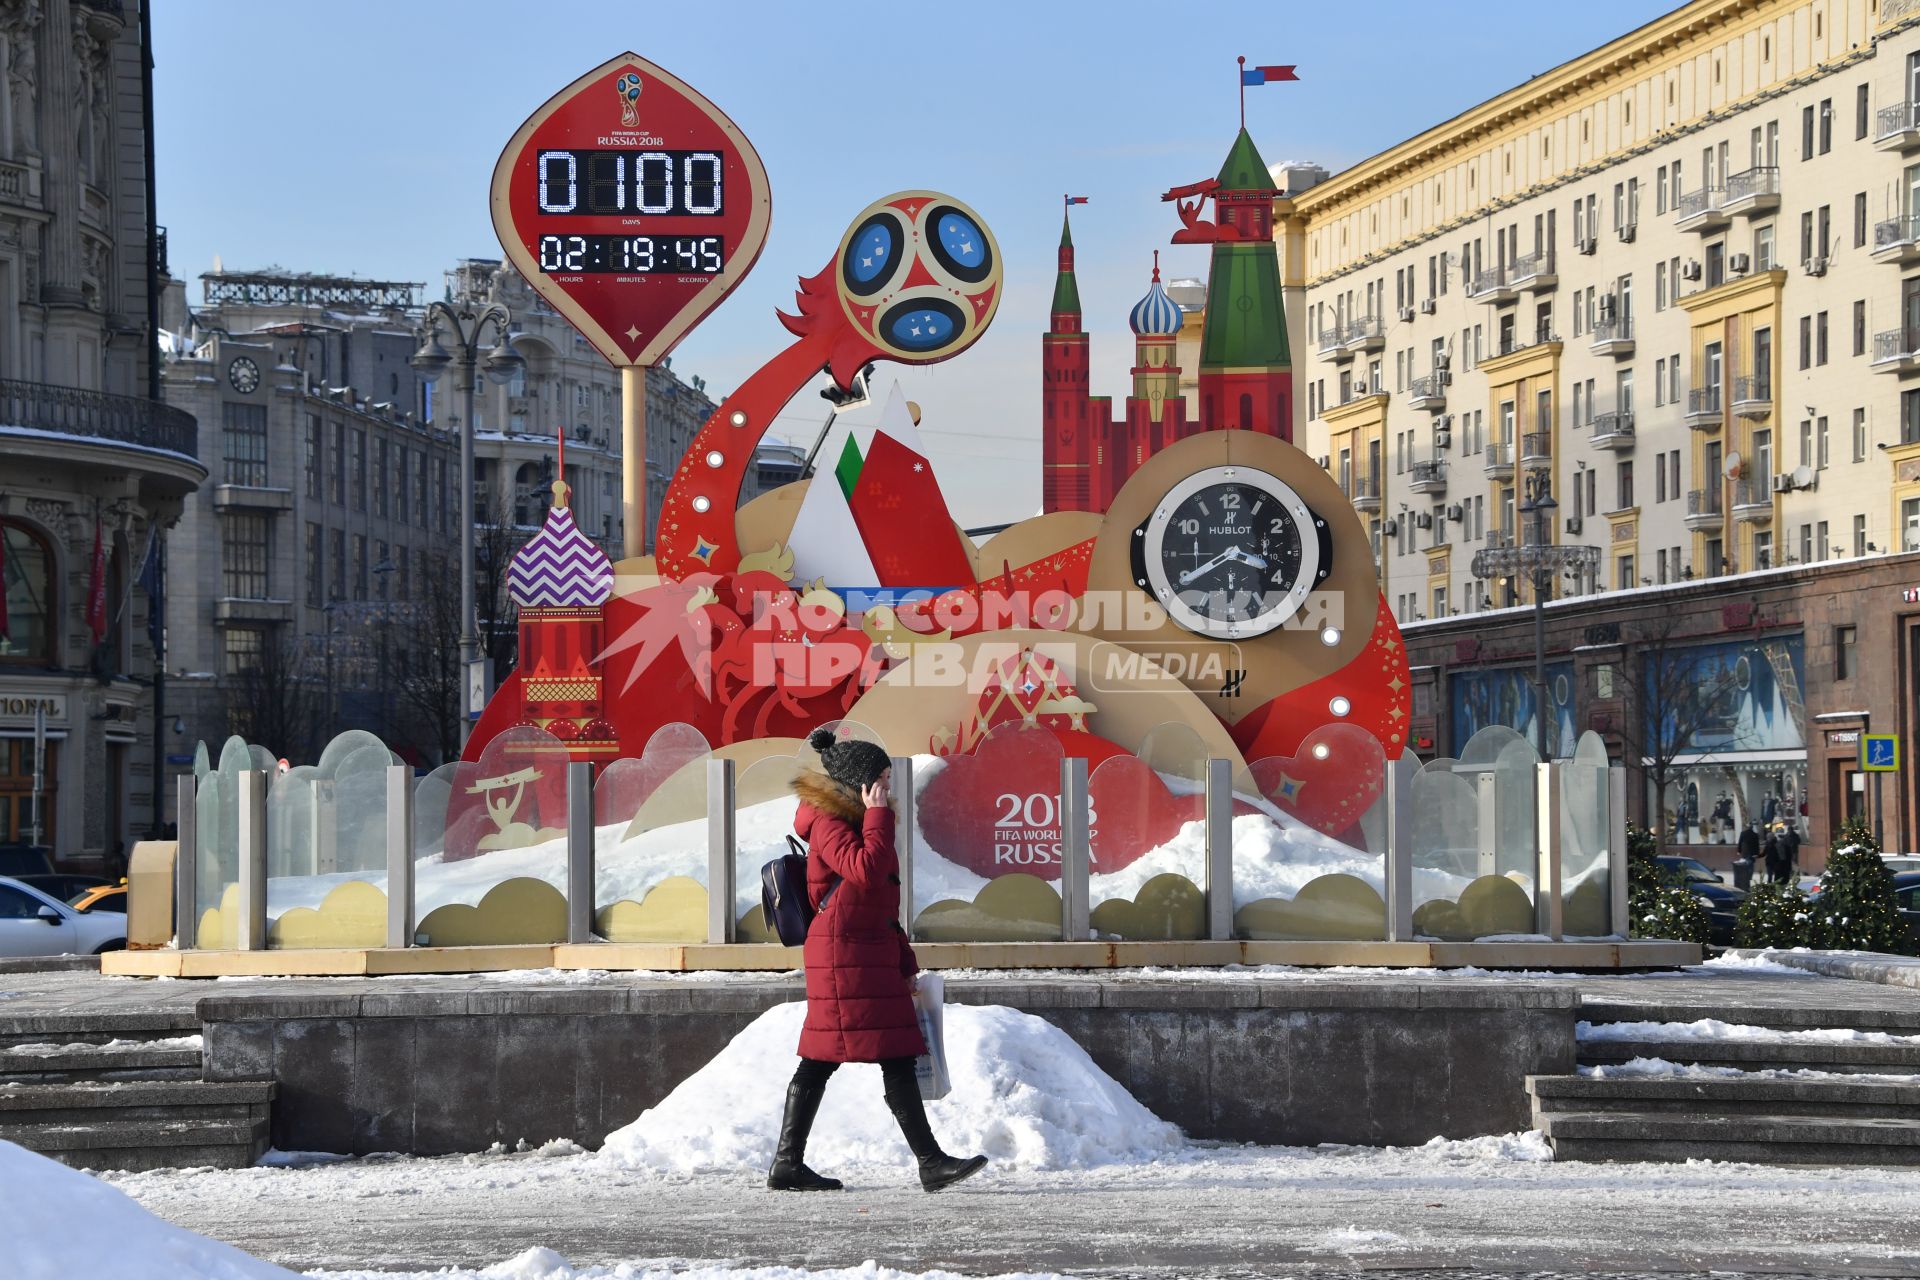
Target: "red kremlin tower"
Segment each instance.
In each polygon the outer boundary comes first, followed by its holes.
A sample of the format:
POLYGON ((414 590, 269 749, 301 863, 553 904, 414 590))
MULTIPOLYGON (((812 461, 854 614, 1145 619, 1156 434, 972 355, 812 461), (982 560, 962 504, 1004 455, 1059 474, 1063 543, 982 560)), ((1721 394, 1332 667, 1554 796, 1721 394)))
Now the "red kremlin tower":
POLYGON ((1064 227, 1049 331, 1043 338, 1044 510, 1105 511, 1120 488, 1149 454, 1197 430, 1250 429, 1291 440, 1291 371, 1272 222, 1272 203, 1278 191, 1250 136, 1242 128, 1217 178, 1169 192, 1184 225, 1172 242, 1212 244, 1206 314, 1201 337, 1197 415, 1178 392, 1180 371, 1175 361, 1180 312, 1160 285, 1157 254, 1152 287, 1129 315, 1136 342, 1133 390, 1121 419, 1113 418, 1111 398, 1090 395, 1088 338, 1082 327, 1069 228, 1064 227), (1202 221, 1197 214, 1205 200, 1213 199, 1218 221, 1202 221))

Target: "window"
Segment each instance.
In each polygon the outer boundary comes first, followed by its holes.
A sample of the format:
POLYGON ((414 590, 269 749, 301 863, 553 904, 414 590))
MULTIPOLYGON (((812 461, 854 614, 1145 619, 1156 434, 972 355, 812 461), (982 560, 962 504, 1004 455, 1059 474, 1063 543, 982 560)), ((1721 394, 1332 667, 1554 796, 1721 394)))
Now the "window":
POLYGON ((322 500, 325 494, 324 483, 323 431, 318 415, 308 415, 305 439, 304 456, 305 485, 307 498, 316 501, 322 500))
POLYGON ((1622 461, 1616 464, 1616 477, 1617 499, 1614 510, 1625 510, 1633 507, 1633 465, 1631 461, 1622 461))
POLYGON ((1853 347, 1852 354, 1857 357, 1866 354, 1867 334, 1866 305, 1864 300, 1856 300, 1853 306, 1853 347))
POLYGON ((352 547, 353 599, 364 601, 368 595, 368 549, 366 536, 354 533, 351 540, 352 547))
POLYGON ((265 405, 222 402, 222 435, 225 484, 263 486, 267 485, 267 426, 265 405))
POLYGON ((1834 636, 1835 656, 1834 677, 1837 681, 1850 678, 1856 668, 1857 627, 1853 625, 1836 626, 1834 636))
POLYGON ((1634 557, 1630 554, 1618 556, 1617 564, 1618 587, 1623 590, 1632 588, 1637 585, 1634 557))
POLYGON ((1758 531, 1753 536, 1754 569, 1767 569, 1772 567, 1772 552, 1773 544, 1771 531, 1758 531))
POLYGON ((396 444, 394 448, 395 482, 393 491, 395 508, 394 518, 403 525, 409 521, 411 451, 403 444, 396 444))
POLYGON ((1664 214, 1667 210, 1668 198, 1667 175, 1667 167, 1663 165, 1657 168, 1655 184, 1656 198, 1656 214, 1664 214))
POLYGON ((1920 390, 1906 390, 1901 392, 1900 405, 1900 434, 1902 445, 1920 443, 1920 390))
POLYGON ((264 634, 259 628, 229 627, 223 634, 224 665, 225 675, 234 676, 259 668, 262 656, 264 634))
POLYGON ((1655 312, 1665 311, 1668 303, 1666 273, 1662 270, 1656 269, 1655 276, 1656 283, 1655 298, 1655 312))
POLYGON ((351 450, 350 457, 350 496, 352 509, 364 511, 366 507, 367 445, 366 435, 363 429, 353 428, 350 437, 351 450))
MULTIPOLYGON (((0 539, 4 539, 5 562, 0 567, 5 595, 7 625, 0 637, 0 663, 16 662, 51 665, 57 602, 50 546, 40 535, 23 524, 0 518, 0 539)), ((5 749, 5 741, 0 739, 0 751, 5 749)))
POLYGON ((1817 418, 1816 427, 1816 454, 1814 464, 1817 468, 1824 469, 1829 465, 1829 421, 1827 416, 1823 415, 1817 418))
POLYGON ((1704 287, 1711 288, 1724 283, 1726 278, 1726 258, 1724 241, 1715 241, 1706 246, 1705 255, 1704 287))
POLYGON ((324 607, 324 578, 323 543, 321 527, 317 523, 307 522, 305 526, 304 558, 305 562, 305 604, 311 608, 324 607))
POLYGON ((1799 324, 1799 357, 1798 366, 1800 370, 1807 370, 1812 365, 1812 316, 1801 316, 1799 324))
POLYGON ((388 481, 388 442, 382 438, 373 441, 373 478, 372 491, 375 515, 383 518, 388 515, 390 496, 388 481))
POLYGON ((1829 356, 1829 337, 1828 312, 1823 310, 1815 315, 1815 364, 1819 366, 1827 365, 1829 356))
POLYGON ((1775 229, 1771 223, 1754 229, 1753 250, 1754 267, 1756 271, 1766 271, 1772 269, 1775 264, 1775 229))
POLYGON ((232 513, 222 518, 224 593, 229 598, 268 599, 268 570, 271 553, 271 517, 265 514, 251 513, 232 513))
POLYGON ((1656 581, 1661 584, 1666 584, 1668 580, 1668 558, 1666 548, 1660 548, 1656 554, 1656 581))
MULTIPOLYGON (((1668 454, 1669 470, 1669 491, 1676 500, 1681 496, 1681 453, 1680 449, 1674 449, 1668 454)), ((1660 461, 1656 457, 1656 465, 1660 461)))
POLYGON ((344 531, 339 529, 329 530, 329 558, 330 562, 328 600, 344 599, 346 590, 346 544, 344 531))
POLYGON ((1804 262, 1810 259, 1813 255, 1813 215, 1812 211, 1802 212, 1800 224, 1800 258, 1804 262))
POLYGON ((1865 82, 1856 88, 1856 140, 1866 139, 1869 129, 1870 105, 1870 94, 1869 87, 1865 82))
POLYGON ((346 479, 345 448, 346 428, 343 423, 335 422, 330 427, 327 471, 331 482, 331 499, 334 504, 344 505, 346 501, 346 479))
POLYGON ((1668 500, 1666 468, 1660 464, 1656 469, 1656 488, 1655 499, 1656 503, 1662 503, 1668 500))
POLYGON ((1815 140, 1815 107, 1810 105, 1802 109, 1802 160, 1813 159, 1815 140))
POLYGON ((1811 419, 1802 419, 1799 425, 1799 436, 1800 440, 1799 459, 1802 466, 1813 466, 1813 443, 1814 427, 1811 419))
POLYGON ((1829 522, 1824 520, 1817 523, 1815 533, 1817 557, 1822 560, 1826 559, 1835 548, 1830 547, 1829 540, 1829 522))
POLYGON ((1867 243, 1868 226, 1867 221, 1867 196, 1865 192, 1860 192, 1855 195, 1853 203, 1853 246, 1857 248, 1864 247, 1867 243))
POLYGON ((1866 422, 1866 414, 1864 408, 1855 408, 1852 414, 1852 462, 1862 462, 1866 460, 1867 441, 1866 422))
POLYGON ((1703 376, 1701 389, 1706 408, 1715 410, 1719 408, 1724 370, 1722 343, 1714 342, 1705 345, 1703 349, 1703 376))
POLYGON ((1853 556, 1860 557, 1865 556, 1867 549, 1866 516, 1862 514, 1855 514, 1853 518, 1853 556))
POLYGON ((1662 407, 1666 402, 1666 386, 1667 376, 1666 361, 1664 357, 1656 358, 1654 383, 1655 399, 1655 407, 1662 407))
POLYGON ((1920 499, 1908 498, 1901 502, 1901 549, 1907 551, 1920 550, 1920 499))
POLYGON ((1823 99, 1819 105, 1819 154, 1824 155, 1829 153, 1831 149, 1833 126, 1833 111, 1831 99, 1823 99))
POLYGON ((1752 360, 1751 371, 1754 382, 1754 398, 1763 401, 1771 400, 1771 378, 1773 357, 1771 327, 1763 326, 1754 330, 1752 337, 1752 360))

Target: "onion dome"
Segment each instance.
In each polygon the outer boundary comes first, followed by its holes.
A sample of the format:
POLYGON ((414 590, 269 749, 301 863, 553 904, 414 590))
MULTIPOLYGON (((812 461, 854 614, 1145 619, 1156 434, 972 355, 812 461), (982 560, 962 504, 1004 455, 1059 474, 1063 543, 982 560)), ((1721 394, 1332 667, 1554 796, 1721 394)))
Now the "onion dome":
POLYGON ((1150 290, 1135 306, 1130 313, 1129 324, 1135 335, 1143 337, 1165 337, 1177 335, 1182 325, 1182 313, 1179 307, 1166 293, 1161 283, 1157 251, 1150 290))
POLYGON ((567 485, 555 482, 555 500, 540 531, 515 553, 508 568, 508 588, 511 599, 519 607, 588 607, 602 605, 612 592, 613 569, 605 553, 577 528, 567 504, 567 485))

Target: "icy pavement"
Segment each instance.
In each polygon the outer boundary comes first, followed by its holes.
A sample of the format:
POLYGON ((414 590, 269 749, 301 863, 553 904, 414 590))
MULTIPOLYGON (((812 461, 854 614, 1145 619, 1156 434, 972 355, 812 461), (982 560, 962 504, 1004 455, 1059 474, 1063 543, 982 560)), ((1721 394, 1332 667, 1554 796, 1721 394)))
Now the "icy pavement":
MULTIPOLYGON (((858 1268, 869 1261, 913 1275, 935 1269, 975 1276, 1051 1272, 1083 1277, 1242 1277, 1374 1270, 1527 1273, 1761 1272, 1818 1275, 1920 1275, 1920 1170, 1551 1163, 1537 1135, 1521 1135, 1400 1149, 1272 1149, 1195 1146, 1155 1162, 1067 1172, 1011 1173, 996 1169, 937 1199, 921 1193, 898 1167, 832 1167, 851 1187, 840 1195, 768 1193, 753 1174, 681 1176, 618 1168, 592 1154, 367 1159, 233 1171, 168 1171, 107 1177, 153 1213, 297 1271, 322 1268, 351 1274, 493 1268, 538 1247, 571 1264, 555 1278, 645 1276, 635 1259, 704 1259, 734 1268, 858 1268)), ((494 1270, 487 1280, 547 1280, 546 1273, 494 1270)))

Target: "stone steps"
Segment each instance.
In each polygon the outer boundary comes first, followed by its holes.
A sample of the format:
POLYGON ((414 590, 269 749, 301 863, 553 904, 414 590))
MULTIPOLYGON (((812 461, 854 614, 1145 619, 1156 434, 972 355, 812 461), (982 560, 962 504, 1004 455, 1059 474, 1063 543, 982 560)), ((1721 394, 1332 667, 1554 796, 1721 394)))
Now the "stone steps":
POLYGON ((8 1125, 0 1122, 0 1137, 72 1167, 96 1170, 137 1171, 164 1168, 243 1168, 251 1166, 267 1149, 271 1127, 263 1109, 260 1118, 205 1121, 158 1121, 8 1125))
POLYGON ((1581 1065, 1617 1064, 1638 1057, 1662 1059, 1681 1064, 1733 1068, 1741 1070, 1810 1070, 1833 1073, 1920 1074, 1920 1044, 1888 1045, 1847 1042, 1732 1040, 1667 1040, 1663 1039, 1580 1040, 1576 1054, 1581 1065))
MULTIPOLYGON (((1835 1014, 1830 1010, 1814 1007, 1787 1005, 1746 1006, 1730 1010, 1725 1004, 1705 1004, 1697 1001, 1652 999, 1631 1001, 1585 998, 1579 1005, 1579 1018, 1594 1024, 1628 1022, 1686 1023, 1707 1019, 1777 1030, 1804 1030, 1835 1026, 1835 1014)), ((1920 1035, 1920 1001, 1907 1007, 1855 1008, 1845 1011, 1843 1024, 1851 1028, 1900 1035, 1920 1035)))
POLYGON ((138 1081, 122 1083, 17 1084, 0 1086, 0 1137, 13 1125, 87 1125, 123 1122, 190 1122, 264 1119, 275 1089, 271 1082, 211 1082, 197 1081, 138 1081))
POLYGON ((10 1083, 33 1084, 79 1083, 115 1081, 198 1080, 202 1078, 203 1050, 196 1047, 148 1047, 144 1041, 125 1045, 100 1045, 58 1044, 56 1051, 26 1052, 0 1050, 0 1088, 10 1083))
POLYGON ((183 1010, 124 1010, 93 1013, 63 1013, 8 1017, 0 1016, 0 1054, 23 1045, 53 1043, 83 1043, 102 1044, 115 1040, 153 1040, 200 1034, 201 1024, 191 1008, 183 1010))
POLYGON ((1527 1084, 1536 1125, 1564 1114, 1630 1114, 1645 1115, 1864 1118, 1903 1121, 1920 1127, 1920 1081, 1898 1084, 1840 1079, 1778 1079, 1758 1075, 1707 1078, 1686 1076, 1601 1078, 1577 1076, 1529 1076, 1527 1084))
POLYGON ((1831 1116, 1693 1115, 1623 1112, 1565 1112, 1545 1115, 1539 1124, 1559 1160, 1679 1162, 1694 1159, 1779 1164, 1872 1165, 1920 1166, 1920 1125, 1909 1119, 1831 1116))

